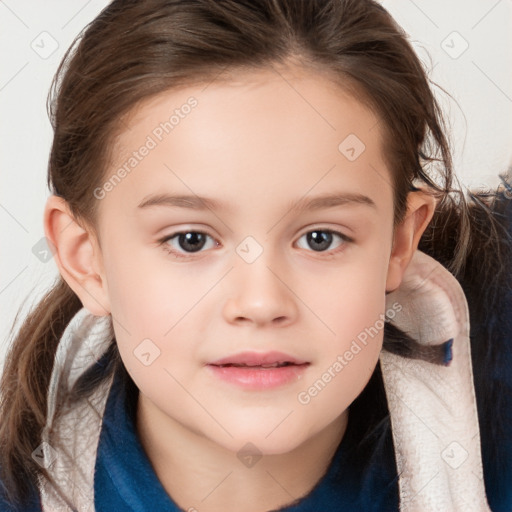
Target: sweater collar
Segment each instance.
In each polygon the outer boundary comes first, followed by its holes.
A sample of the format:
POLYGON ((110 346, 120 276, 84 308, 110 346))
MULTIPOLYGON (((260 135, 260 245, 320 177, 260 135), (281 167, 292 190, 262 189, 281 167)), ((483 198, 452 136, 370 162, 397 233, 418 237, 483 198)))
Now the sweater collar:
POLYGON ((400 511, 415 512, 430 510, 447 510, 458 512, 470 510, 489 511, 484 484, 480 445, 480 435, 474 386, 469 333, 469 311, 465 295, 459 283, 449 271, 433 258, 417 250, 409 265, 399 288, 387 296, 387 304, 397 303, 403 306, 392 322, 417 341, 425 353, 437 346, 449 346, 448 365, 429 363, 422 358, 414 359, 385 351, 381 352, 380 359, 391 421, 399 481, 400 511))

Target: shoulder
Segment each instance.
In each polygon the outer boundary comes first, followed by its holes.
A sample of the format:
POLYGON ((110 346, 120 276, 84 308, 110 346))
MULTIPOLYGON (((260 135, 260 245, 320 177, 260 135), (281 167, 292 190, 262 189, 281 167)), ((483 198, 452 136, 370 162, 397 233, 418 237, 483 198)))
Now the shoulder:
POLYGON ((470 320, 470 334, 473 374, 480 429, 483 469, 489 504, 493 511, 512 510, 512 429, 512 332, 512 190, 507 190, 506 185, 493 196, 482 196, 485 207, 474 207, 472 215, 473 242, 464 274, 460 281, 467 298, 470 320))
POLYGON ((41 506, 39 493, 36 488, 32 487, 30 495, 27 501, 23 503, 13 503, 8 499, 5 488, 4 482, 0 479, 0 512, 41 512, 42 509, 41 506))
POLYGON ((8 501, 6 496, 0 490, 0 510, 3 512, 40 512, 42 511, 39 495, 36 491, 33 492, 27 502, 20 504, 16 504, 8 501))

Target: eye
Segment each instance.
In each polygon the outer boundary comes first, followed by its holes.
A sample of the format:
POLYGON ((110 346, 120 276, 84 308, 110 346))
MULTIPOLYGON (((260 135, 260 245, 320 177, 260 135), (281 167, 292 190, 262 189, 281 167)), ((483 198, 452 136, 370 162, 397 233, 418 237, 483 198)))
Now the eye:
MULTIPOLYGON (((163 249, 168 253, 178 258, 188 258, 192 255, 201 251, 207 243, 208 239, 212 240, 213 244, 210 248, 220 245, 211 236, 204 232, 190 230, 177 232, 167 236, 159 241, 163 249), (170 245, 171 240, 174 243, 170 245)), ((335 230, 318 228, 310 231, 301 236, 299 240, 305 238, 307 243, 312 247, 314 252, 331 252, 326 250, 332 245, 334 239, 338 237, 341 241, 338 246, 332 252, 336 253, 343 250, 346 244, 355 240, 335 230)))
MULTIPOLYGON (((192 254, 201 251, 205 245, 208 238, 212 239, 207 233, 199 231, 183 231, 174 233, 159 241, 163 249, 170 254, 175 256, 178 258, 187 258, 186 253, 192 254), (171 248, 170 241, 174 241, 180 250, 174 249, 171 248), (179 251, 181 250, 185 252, 185 255, 179 251)), ((219 244, 215 240, 214 242, 214 246, 219 244)))
POLYGON ((346 243, 353 242, 353 239, 337 231, 319 228, 314 230, 309 231, 302 236, 299 240, 303 239, 305 237, 307 244, 312 247, 314 252, 325 252, 331 245, 334 239, 337 237, 342 241, 333 252, 336 253, 344 249, 346 243))

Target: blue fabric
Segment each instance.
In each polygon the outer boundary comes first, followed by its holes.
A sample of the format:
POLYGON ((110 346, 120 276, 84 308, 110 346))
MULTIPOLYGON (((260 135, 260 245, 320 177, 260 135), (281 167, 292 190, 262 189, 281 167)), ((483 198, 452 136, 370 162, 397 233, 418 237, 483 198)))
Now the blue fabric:
MULTIPOLYGON (((107 403, 99 445, 95 478, 95 506, 97 512, 123 511, 150 512, 177 512, 181 510, 170 498, 159 481, 139 441, 135 428, 135 413, 136 405, 128 400, 120 375, 116 375, 107 403)), ((384 466, 372 476, 375 494, 359 496, 360 483, 359 478, 351 466, 345 463, 345 454, 354 434, 349 421, 345 435, 336 452, 326 474, 309 494, 295 505, 280 509, 290 512, 317 512, 321 510, 355 510, 393 512, 398 511, 398 493, 396 467, 389 465, 386 472, 384 466)))
POLYGON ((2 482, 0 480, 0 512, 41 512, 41 507, 39 495, 35 488, 33 488, 30 497, 29 502, 23 505, 16 505, 9 503, 6 499, 5 494, 5 490, 2 482))

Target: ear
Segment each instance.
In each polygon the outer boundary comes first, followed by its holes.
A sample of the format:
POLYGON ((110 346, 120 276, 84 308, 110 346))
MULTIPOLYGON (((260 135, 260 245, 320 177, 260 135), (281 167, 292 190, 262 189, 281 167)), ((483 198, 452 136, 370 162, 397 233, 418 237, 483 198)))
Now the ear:
POLYGON ((414 254, 417 249, 421 237, 431 220, 434 214, 436 205, 436 198, 422 190, 409 191, 407 202, 407 211, 404 219, 401 224, 396 227, 393 239, 393 244, 388 269, 386 284, 386 292, 390 292, 399 287, 406 269, 414 254))
POLYGON ((111 313, 105 276, 103 269, 99 244, 91 229, 86 229, 81 226, 74 217, 67 202, 59 196, 51 195, 47 200, 44 212, 44 224, 45 236, 55 245, 55 252, 54 257, 60 273, 63 278, 80 299, 84 307, 91 313, 97 316, 105 316, 111 313))

